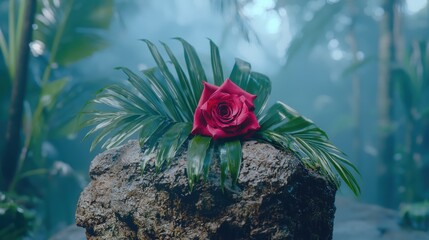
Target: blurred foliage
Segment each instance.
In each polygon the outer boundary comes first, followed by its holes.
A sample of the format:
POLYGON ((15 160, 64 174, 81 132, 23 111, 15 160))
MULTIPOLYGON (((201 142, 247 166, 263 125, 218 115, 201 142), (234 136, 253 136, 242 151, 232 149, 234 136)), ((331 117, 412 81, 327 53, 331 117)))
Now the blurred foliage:
POLYGON ((55 63, 64 66, 68 65, 89 56, 95 52, 108 46, 108 43, 103 35, 103 31, 109 27, 114 10, 114 0, 98 0, 86 1, 78 0, 60 1, 50 0, 48 1, 40 1, 36 24, 37 28, 34 34, 34 40, 38 41, 46 47, 48 51, 49 64, 55 63))
POLYGON ((32 229, 32 224, 34 220, 34 213, 29 211, 27 208, 11 198, 11 197, 6 195, 2 192, 0 192, 0 238, 5 240, 10 239, 20 239, 28 234, 32 229))
POLYGON ((288 47, 286 57, 288 62, 296 58, 295 57, 301 50, 306 49, 311 49, 321 38, 325 36, 327 29, 333 22, 338 13, 343 10, 345 5, 346 1, 338 1, 331 3, 328 2, 314 12, 313 16, 310 20, 306 22, 300 30, 294 37, 288 47))
POLYGON ((260 42, 259 38, 256 32, 253 28, 250 23, 250 19, 243 13, 243 8, 254 0, 211 0, 213 7, 222 13, 225 17, 228 23, 225 26, 223 37, 224 39, 229 33, 229 32, 233 30, 233 27, 237 27, 242 36, 249 42, 253 37, 256 41, 260 42))
POLYGON ((398 99, 402 106, 399 116, 398 115, 399 123, 398 130, 400 138, 398 145, 398 152, 402 157, 402 161, 400 162, 399 169, 405 169, 405 171, 398 171, 404 191, 401 196, 402 200, 407 202, 418 201, 429 198, 429 185, 424 180, 429 168, 429 69, 429 40, 414 41, 409 48, 400 67, 393 69, 394 83, 398 99))
POLYGON ((407 228, 417 229, 418 230, 429 231, 429 201, 425 201, 425 202, 416 203, 412 204, 402 204, 400 207, 401 221, 401 225, 407 228))
MULTIPOLYGON (((86 99, 81 97, 84 91, 93 89, 92 83, 76 87, 75 79, 71 70, 65 68, 79 61, 108 46, 106 31, 110 26, 115 9, 115 0, 88 1, 80 0, 38 0, 36 19, 33 30, 33 40, 30 45, 34 58, 30 59, 31 63, 28 90, 24 110, 24 115, 22 131, 24 138, 22 145, 22 149, 18 164, 18 168, 12 183, 5 190, 11 193, 24 194, 31 196, 43 197, 48 190, 41 187, 45 185, 48 180, 49 172, 57 168, 52 158, 56 156, 56 150, 51 141, 60 136, 64 138, 76 133, 78 129, 74 118, 78 111, 76 104, 81 106, 86 99)), ((0 87, 1 97, 1 116, 7 116, 7 109, 11 85, 12 74, 15 67, 15 60, 18 53, 15 43, 20 39, 22 28, 22 1, 10 0, 1 3, 2 6, 7 6, 7 11, 0 20, 6 21, 6 25, 0 22, 0 48, 1 52, 0 71, 8 74, 2 74, 0 87)), ((12 238, 4 238, 1 234, 0 239, 14 239, 12 238)), ((7 120, 0 118, 0 122, 7 120)), ((0 129, 3 137, 3 129, 0 129)))

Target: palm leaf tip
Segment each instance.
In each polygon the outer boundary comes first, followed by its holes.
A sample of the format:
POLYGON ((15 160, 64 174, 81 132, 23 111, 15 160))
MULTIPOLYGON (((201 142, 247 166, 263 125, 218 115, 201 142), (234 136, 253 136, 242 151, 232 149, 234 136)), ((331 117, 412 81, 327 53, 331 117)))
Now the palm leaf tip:
POLYGON ((360 188, 355 176, 360 174, 358 169, 349 161, 345 158, 345 154, 343 153, 329 141, 327 134, 313 123, 312 121, 299 115, 295 110, 282 103, 276 103, 266 112, 260 117, 261 125, 261 130, 258 134, 259 138, 284 149, 288 149, 297 154, 306 167, 316 170, 331 181, 338 187, 341 186, 337 176, 347 185, 356 196, 360 196, 360 188))

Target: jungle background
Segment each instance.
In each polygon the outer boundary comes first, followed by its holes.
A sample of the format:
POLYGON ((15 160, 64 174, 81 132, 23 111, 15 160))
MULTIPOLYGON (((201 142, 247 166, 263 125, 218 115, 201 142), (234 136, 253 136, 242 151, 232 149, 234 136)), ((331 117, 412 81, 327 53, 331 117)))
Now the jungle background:
MULTIPOLYGON (((150 0, 0 0, 0 227, 0 239, 12 239, 24 237, 31 239, 45 239, 74 222, 74 214, 79 194, 88 182, 88 170, 91 159, 103 149, 97 148, 90 153, 91 139, 82 140, 85 133, 79 126, 80 111, 87 101, 95 96, 97 91, 110 83, 123 82, 126 78, 114 67, 125 66, 138 71, 155 65, 141 39, 166 42, 180 52, 180 44, 171 38, 182 37, 194 45, 205 65, 210 63, 208 37, 217 43, 225 66, 232 68, 235 56, 252 63, 253 69, 270 76, 273 87, 271 101, 283 101, 311 119, 328 133, 333 143, 345 152, 362 173, 359 179, 362 191, 360 201, 398 210, 402 203, 421 203, 429 199, 429 78, 429 5, 427 0, 216 0, 209 1, 183 0, 160 1, 150 0)), ((352 195, 344 188, 338 194, 352 195)))

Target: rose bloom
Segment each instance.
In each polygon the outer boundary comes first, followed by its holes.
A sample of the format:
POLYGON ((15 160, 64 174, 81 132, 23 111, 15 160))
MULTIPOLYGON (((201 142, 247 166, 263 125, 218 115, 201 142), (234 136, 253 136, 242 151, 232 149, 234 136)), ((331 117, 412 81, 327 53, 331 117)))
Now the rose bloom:
POLYGON ((260 128, 258 121, 254 113, 254 106, 253 102, 256 96, 245 91, 232 82, 230 79, 226 79, 224 83, 220 87, 204 82, 204 89, 195 112, 192 134, 197 135, 211 136, 214 140, 225 138, 230 138, 240 136, 245 137, 249 136, 260 128))

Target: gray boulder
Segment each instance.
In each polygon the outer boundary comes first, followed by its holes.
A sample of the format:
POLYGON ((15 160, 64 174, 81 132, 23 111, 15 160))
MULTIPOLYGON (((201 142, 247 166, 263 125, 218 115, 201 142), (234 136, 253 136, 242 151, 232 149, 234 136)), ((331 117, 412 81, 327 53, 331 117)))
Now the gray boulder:
POLYGON ((322 177, 306 169, 292 153, 280 151, 270 145, 254 142, 246 142, 243 147, 243 160, 237 187, 228 187, 223 192, 220 186, 218 165, 214 165, 207 181, 198 182, 191 193, 189 189, 185 167, 185 157, 181 156, 174 160, 169 168, 159 173, 155 172, 153 161, 149 161, 145 173, 141 174, 140 163, 144 158, 154 159, 154 154, 144 155, 136 141, 131 141, 124 146, 109 150, 97 156, 92 162, 90 168, 91 181, 80 196, 76 213, 76 224, 86 229, 87 239, 332 239, 333 225, 335 210, 334 204, 336 188, 322 177))

